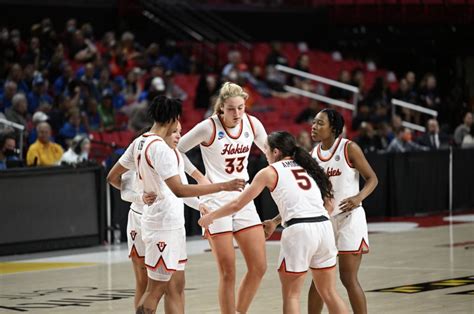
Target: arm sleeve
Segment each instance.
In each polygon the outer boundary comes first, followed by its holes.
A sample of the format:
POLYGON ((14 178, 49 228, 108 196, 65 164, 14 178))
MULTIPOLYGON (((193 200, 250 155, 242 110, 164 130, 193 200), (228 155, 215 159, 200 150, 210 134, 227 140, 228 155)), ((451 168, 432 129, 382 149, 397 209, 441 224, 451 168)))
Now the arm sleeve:
POLYGON ((122 156, 120 157, 118 162, 124 167, 130 170, 136 170, 135 168, 135 164, 133 156, 133 152, 135 143, 134 141, 132 144, 128 146, 128 147, 122 156))
POLYGON ((137 194, 135 183, 136 177, 136 172, 132 171, 128 171, 123 174, 122 173, 121 188, 121 196, 122 200, 133 203, 141 204, 142 205, 144 204, 141 196, 138 192, 137 194))
POLYGON ((264 146, 267 140, 267 134, 265 129, 262 123, 256 118, 252 116, 248 116, 251 123, 254 129, 255 135, 255 137, 254 142, 261 151, 264 152, 264 146))
POLYGON ((206 119, 198 124, 181 138, 178 146, 178 150, 183 153, 185 153, 201 143, 206 143, 212 140, 213 133, 214 131, 214 127, 213 123, 210 119, 206 119))
POLYGON ((146 158, 148 158, 152 163, 155 170, 162 179, 166 180, 174 176, 179 176, 178 168, 177 159, 172 149, 167 146, 163 141, 159 143, 153 143, 145 153, 147 154, 146 158))
POLYGON ((184 163, 184 169, 187 174, 191 176, 196 170, 197 169, 192 163, 186 155, 186 154, 181 153, 182 158, 184 163))

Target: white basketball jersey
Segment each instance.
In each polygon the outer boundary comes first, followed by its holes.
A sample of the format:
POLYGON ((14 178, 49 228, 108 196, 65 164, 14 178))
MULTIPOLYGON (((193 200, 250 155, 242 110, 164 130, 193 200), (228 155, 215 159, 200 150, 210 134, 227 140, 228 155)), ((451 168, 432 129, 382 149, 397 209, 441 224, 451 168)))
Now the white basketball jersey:
POLYGON ((143 186, 144 192, 150 193, 154 193, 162 197, 149 206, 145 205, 142 220, 142 226, 147 229, 158 230, 170 230, 182 228, 184 226, 183 203, 182 199, 178 198, 168 187, 165 182, 168 178, 179 174, 178 167, 178 161, 174 151, 166 144, 162 138, 154 134, 146 135, 146 140, 144 141, 138 162, 138 168, 139 176, 143 182, 143 186))
POLYGON ((255 136, 253 127, 247 114, 243 115, 238 132, 235 136, 229 133, 228 129, 224 127, 223 122, 217 114, 210 117, 214 130, 209 144, 201 144, 200 147, 206 171, 206 177, 213 183, 228 181, 232 179, 239 178, 248 181, 249 177, 247 170, 248 158, 255 136))
POLYGON ((334 192, 335 206, 332 216, 334 216, 340 213, 339 205, 342 200, 346 198, 351 197, 359 193, 359 172, 350 163, 347 151, 350 140, 339 137, 328 151, 322 151, 320 142, 314 149, 311 154, 312 156, 324 170, 328 176, 332 184, 334 192))
POLYGON ((277 181, 275 186, 270 193, 278 207, 282 220, 283 224, 293 218, 306 218, 324 215, 328 217, 328 213, 324 206, 324 202, 319 188, 313 178, 300 166, 292 160, 284 160, 274 163, 270 166, 277 172, 277 181))
MULTIPOLYGON (((145 133, 134 140, 129 146, 122 156, 120 157, 119 162, 120 164, 131 171, 135 172, 133 179, 133 188, 136 193, 143 194, 143 183, 138 174, 138 161, 140 157, 140 153, 147 136, 151 133, 145 133)), ((135 203, 131 203, 131 208, 139 213, 143 213, 143 205, 135 203)))

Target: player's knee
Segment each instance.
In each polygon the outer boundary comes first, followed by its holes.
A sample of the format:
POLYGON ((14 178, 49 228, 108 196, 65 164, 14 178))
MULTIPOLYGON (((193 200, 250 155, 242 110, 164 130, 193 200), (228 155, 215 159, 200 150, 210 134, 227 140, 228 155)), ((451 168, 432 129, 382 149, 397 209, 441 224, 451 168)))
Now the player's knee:
POLYGON ((249 274, 251 274, 253 276, 262 278, 264 275, 267 269, 267 267, 266 263, 255 263, 249 267, 249 274))
POLYGON ((355 275, 351 273, 346 272, 340 274, 340 278, 342 283, 346 289, 352 289, 353 287, 357 287, 358 285, 357 275, 355 275))

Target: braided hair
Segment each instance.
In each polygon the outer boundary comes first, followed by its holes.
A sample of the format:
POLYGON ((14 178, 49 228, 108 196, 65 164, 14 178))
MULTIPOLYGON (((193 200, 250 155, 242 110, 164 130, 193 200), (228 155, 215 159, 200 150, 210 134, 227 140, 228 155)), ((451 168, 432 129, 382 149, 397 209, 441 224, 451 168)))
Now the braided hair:
POLYGON ((156 122, 160 124, 164 124, 175 121, 179 118, 182 112, 182 101, 178 99, 174 99, 161 95, 154 98, 151 103, 148 109, 148 116, 156 122))

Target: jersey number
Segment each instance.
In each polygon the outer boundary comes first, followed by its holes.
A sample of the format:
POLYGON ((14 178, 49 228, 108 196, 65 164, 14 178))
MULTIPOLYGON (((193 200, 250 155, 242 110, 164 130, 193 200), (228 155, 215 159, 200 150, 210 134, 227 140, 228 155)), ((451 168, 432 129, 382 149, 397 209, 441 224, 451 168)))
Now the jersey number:
POLYGON ((291 170, 296 180, 299 187, 304 190, 308 190, 312 187, 311 182, 308 176, 306 171, 303 169, 297 169, 295 170, 291 170))
POLYGON ((226 165, 225 171, 229 174, 231 174, 235 172, 235 171, 239 172, 239 173, 243 171, 244 167, 243 163, 245 159, 245 157, 241 157, 237 158, 231 158, 225 159, 226 165), (237 166, 234 166, 234 162, 237 161, 237 166))
POLYGON ((140 173, 140 168, 141 154, 139 154, 137 158, 137 171, 140 181, 142 178, 142 177, 140 173))

